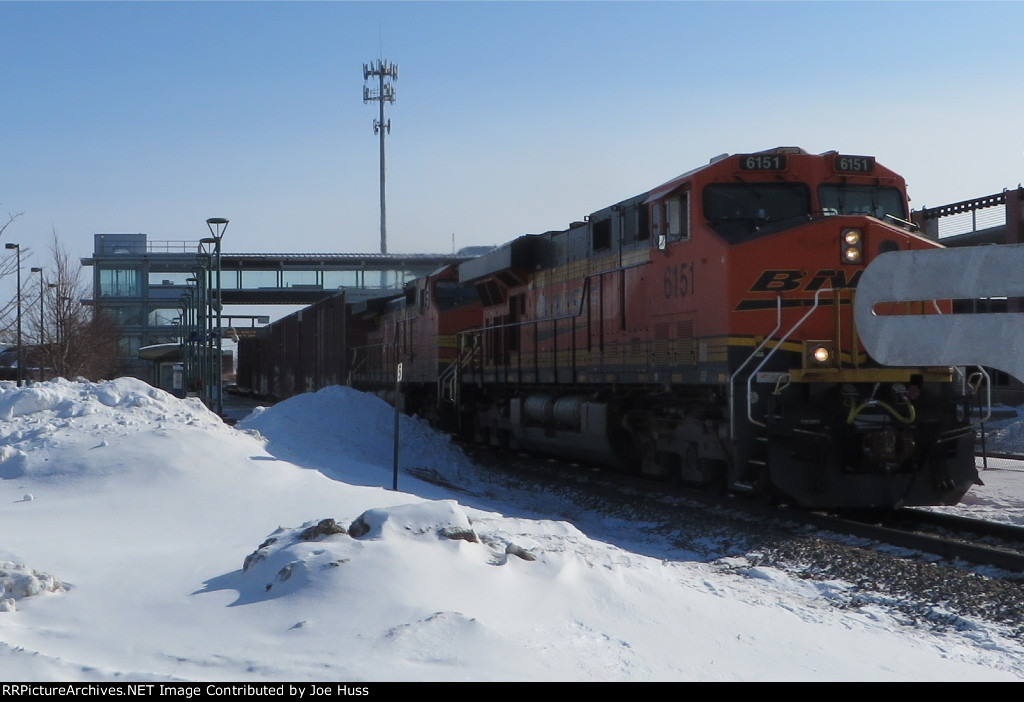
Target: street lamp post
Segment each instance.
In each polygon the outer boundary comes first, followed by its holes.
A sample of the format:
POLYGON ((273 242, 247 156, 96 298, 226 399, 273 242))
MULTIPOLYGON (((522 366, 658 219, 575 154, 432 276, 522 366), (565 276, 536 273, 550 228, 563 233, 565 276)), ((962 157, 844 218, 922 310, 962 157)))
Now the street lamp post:
POLYGON ((213 340, 214 308, 213 290, 214 282, 214 254, 215 240, 208 237, 200 240, 199 246, 201 270, 196 269, 196 277, 202 279, 203 293, 201 297, 201 304, 203 324, 201 337, 203 353, 202 360, 203 389, 202 398, 208 409, 216 410, 216 367, 214 355, 215 348, 213 340))
POLYGON ((55 330, 55 372, 58 377, 66 377, 67 365, 66 361, 69 351, 68 328, 71 311, 72 297, 60 294, 59 284, 50 284, 50 288, 57 288, 54 303, 55 330))
POLYGON ((216 411, 218 415, 223 415, 223 373, 221 317, 222 311, 221 264, 221 242, 229 222, 227 218, 210 218, 205 221, 215 242, 214 252, 216 271, 216 316, 215 371, 214 375, 215 387, 216 411))
POLYGON ((181 396, 186 398, 189 384, 188 325, 188 305, 185 294, 183 292, 179 299, 179 343, 182 362, 181 389, 181 396))
POLYGON ((43 269, 40 267, 31 267, 31 273, 39 273, 39 295, 40 315, 39 340, 39 347, 36 354, 39 373, 39 381, 44 382, 44 366, 43 359, 45 355, 44 350, 45 309, 44 305, 45 285, 43 274, 43 269))
POLYGON ((205 277, 199 268, 193 270, 193 276, 188 279, 192 319, 190 337, 192 368, 190 375, 191 386, 205 403, 206 383, 206 369, 205 332, 206 316, 203 312, 205 299, 205 277))
POLYGON ((21 299, 21 267, 20 244, 14 243, 6 243, 5 248, 9 250, 15 250, 17 259, 17 276, 16 280, 17 290, 16 304, 17 328, 17 363, 18 365, 16 377, 18 386, 21 387, 24 381, 23 370, 22 332, 21 299))
POLYGON ((178 342, 180 357, 183 361, 179 364, 172 364, 172 379, 171 383, 172 393, 181 392, 180 397, 185 397, 185 379, 184 362, 185 356, 184 352, 183 321, 183 313, 180 313, 170 321, 178 342))

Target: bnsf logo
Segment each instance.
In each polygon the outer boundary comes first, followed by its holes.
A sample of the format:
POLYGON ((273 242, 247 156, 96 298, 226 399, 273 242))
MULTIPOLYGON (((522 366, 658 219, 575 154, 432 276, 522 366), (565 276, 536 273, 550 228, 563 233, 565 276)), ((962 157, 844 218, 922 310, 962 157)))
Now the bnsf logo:
POLYGON ((839 269, 826 269, 817 271, 813 276, 809 276, 807 272, 802 270, 765 270, 748 291, 753 292, 771 292, 775 293, 799 290, 814 292, 824 287, 837 288, 855 288, 863 270, 852 271, 852 277, 847 278, 847 271, 839 269))
MULTIPOLYGON (((778 269, 780 270, 765 270, 749 289, 750 293, 782 293, 796 291, 815 292, 823 288, 842 289, 855 288, 863 270, 852 271, 852 276, 848 278, 847 271, 839 269, 822 269, 811 275, 802 270, 778 269)), ((741 300, 735 309, 739 311, 754 311, 772 309, 778 304, 775 299, 755 298, 741 300)), ((784 298, 780 304, 784 307, 803 307, 811 304, 811 298, 784 298)), ((832 301, 822 301, 825 306, 832 301)))

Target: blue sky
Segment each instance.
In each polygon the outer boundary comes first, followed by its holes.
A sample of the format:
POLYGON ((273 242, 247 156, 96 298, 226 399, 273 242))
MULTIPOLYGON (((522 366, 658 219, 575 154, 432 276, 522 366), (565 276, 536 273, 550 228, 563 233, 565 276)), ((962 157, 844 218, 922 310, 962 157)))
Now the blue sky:
POLYGON ((76 255, 90 254, 94 232, 146 232, 152 240, 199 239, 211 215, 231 219, 224 247, 230 251, 377 251, 379 246, 378 143, 371 129, 377 106, 362 103, 362 64, 382 56, 400 66, 396 103, 388 108, 388 227, 391 252, 446 252, 457 246, 502 243, 520 234, 558 228, 608 204, 651 188, 718 155, 783 145, 870 155, 906 176, 916 208, 999 192, 1024 180, 1022 2, 756 2, 3 2, 0 10, 0 213, 26 212, 4 236, 42 254, 53 229, 76 255))

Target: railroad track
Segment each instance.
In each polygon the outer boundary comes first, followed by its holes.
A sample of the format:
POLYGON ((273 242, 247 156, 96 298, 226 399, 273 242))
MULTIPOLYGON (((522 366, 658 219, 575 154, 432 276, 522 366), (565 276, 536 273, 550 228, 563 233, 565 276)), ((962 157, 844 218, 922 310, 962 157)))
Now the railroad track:
POLYGON ((799 519, 803 522, 822 529, 876 541, 881 543, 931 554, 945 559, 963 561, 976 565, 989 566, 1016 573, 1024 572, 1024 528, 1003 524, 916 509, 904 509, 888 515, 877 516, 828 515, 809 513, 799 519))
POLYGON ((935 556, 949 561, 996 568, 1013 573, 1024 573, 1024 528, 919 509, 906 509, 884 514, 828 514, 759 503, 728 495, 718 495, 618 473, 598 467, 523 455, 511 456, 492 450, 475 447, 474 456, 488 462, 487 456, 496 459, 494 465, 503 465, 511 472, 525 471, 543 480, 545 476, 563 484, 575 482, 580 488, 595 489, 606 488, 605 494, 618 494, 634 502, 641 493, 647 506, 661 501, 666 509, 678 509, 679 498, 711 508, 718 508, 756 518, 780 521, 785 524, 811 527, 822 532, 854 537, 935 556))

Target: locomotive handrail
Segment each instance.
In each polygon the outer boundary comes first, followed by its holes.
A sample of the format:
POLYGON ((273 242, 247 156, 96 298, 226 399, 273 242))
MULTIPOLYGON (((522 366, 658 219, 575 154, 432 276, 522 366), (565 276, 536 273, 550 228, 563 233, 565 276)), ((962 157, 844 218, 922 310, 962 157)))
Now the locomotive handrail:
MULTIPOLYGON (((459 372, 463 366, 472 359, 479 347, 475 343, 464 349, 457 347, 456 357, 438 376, 438 403, 446 399, 457 406, 459 399, 459 372), (446 391, 450 397, 446 396, 446 391)), ((458 346, 462 346, 460 341, 458 346)))
POLYGON ((972 392, 977 393, 983 383, 986 391, 984 417, 979 409, 978 423, 982 424, 991 418, 991 407, 992 403, 991 394, 991 377, 984 367, 979 365, 976 372, 972 373, 966 380, 966 385, 971 388, 972 392))
POLYGON ((456 332, 458 335, 480 333, 491 330, 530 325, 576 318, 582 316, 583 312, 582 300, 586 297, 592 279, 611 273, 615 273, 650 264, 649 260, 641 262, 612 268, 595 273, 590 273, 584 276, 583 283, 580 309, 573 313, 550 317, 506 323, 489 327, 482 326, 456 332))
POLYGON ((439 374, 437 382, 438 387, 437 398, 438 405, 444 401, 449 401, 457 404, 455 384, 453 380, 456 373, 456 369, 461 363, 461 356, 457 353, 456 358, 439 374))
POLYGON ((648 265, 651 261, 642 261, 624 266, 618 266, 594 273, 588 273, 584 277, 580 309, 570 314, 563 314, 556 317, 544 317, 540 319, 527 319, 523 321, 512 321, 492 326, 478 326, 456 333, 460 335, 467 334, 478 334, 492 330, 500 330, 514 326, 524 326, 528 324, 539 324, 543 322, 556 321, 578 317, 583 314, 583 299, 587 297, 587 293, 590 288, 590 281, 594 278, 611 273, 616 273, 648 265))
POLYGON ((782 326, 782 300, 781 296, 777 296, 777 324, 764 338, 759 345, 757 345, 750 355, 740 364, 730 377, 728 392, 729 396, 730 422, 730 426, 731 434, 735 435, 733 428, 735 421, 735 401, 734 397, 735 393, 735 382, 744 368, 749 364, 782 326))
POLYGON ((912 232, 919 232, 921 228, 917 223, 897 217, 891 214, 887 213, 883 215, 883 221, 890 220, 900 226, 912 232))
MULTIPOLYGON (((591 282, 593 278, 639 266, 647 262, 626 266, 622 266, 597 273, 588 274, 584 278, 580 293, 580 301, 578 309, 571 313, 562 315, 522 321, 510 322, 489 326, 483 326, 457 332, 459 338, 469 335, 475 335, 480 336, 486 333, 501 330, 531 326, 537 328, 542 324, 551 323, 556 333, 552 335, 554 347, 552 351, 557 356, 558 350, 557 331, 558 323, 563 320, 572 320, 573 326, 570 334, 571 346, 571 374, 575 377, 576 358, 575 335, 575 320, 583 315, 586 308, 585 302, 590 292, 591 282)), ((535 378, 539 372, 537 365, 538 351, 534 350, 534 372, 535 378)), ((523 372, 520 359, 519 373, 523 372)), ((537 336, 535 333, 534 340, 536 345, 537 336)), ((506 372, 508 371, 506 362, 506 372)))
POLYGON ((761 362, 750 374, 747 379, 747 394, 746 401, 748 421, 765 428, 766 424, 754 419, 752 412, 752 404, 751 400, 752 392, 752 383, 757 374, 774 354, 784 343, 819 307, 819 295, 826 292, 830 293, 834 292, 834 288, 821 288, 815 292, 812 306, 776 343, 764 357, 761 362))
MULTIPOLYGON (((531 326, 536 329, 543 324, 551 324, 557 332, 559 321, 570 320, 573 325, 570 335, 572 346, 570 350, 572 354, 570 366, 570 371, 575 378, 576 358, 575 333, 575 320, 583 316, 584 312, 588 307, 585 303, 590 292, 592 279, 613 273, 620 273, 649 264, 649 259, 625 265, 620 265, 597 272, 587 273, 583 278, 583 285, 581 289, 579 308, 572 313, 529 320, 524 320, 493 325, 477 327, 457 332, 457 336, 461 338, 466 335, 481 335, 489 332, 531 326)), ((535 348, 533 352, 533 373, 536 379, 539 375, 538 365, 539 351, 535 348)), ((553 353, 557 355, 558 351, 557 333, 552 337, 555 339, 553 353)), ((517 362, 518 366, 517 371, 521 376, 523 372, 521 356, 517 362)), ((591 341, 588 325, 588 349, 591 341)), ((538 335, 534 334, 534 341, 536 345, 538 335)), ((508 373, 508 364, 506 363, 504 372, 508 373)), ((557 361, 556 363, 556 379, 557 377, 557 361)), ((488 363, 484 358, 483 363, 488 363)), ((496 368, 499 363, 494 363, 496 368)))

